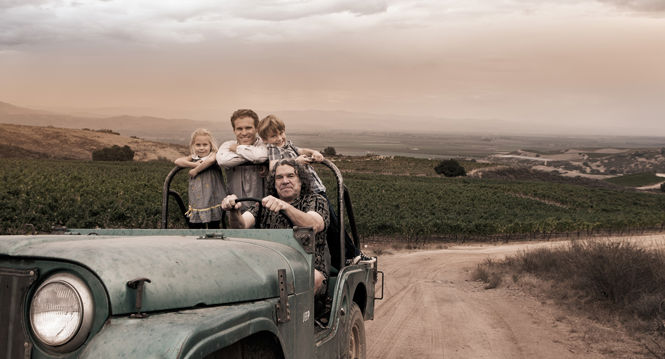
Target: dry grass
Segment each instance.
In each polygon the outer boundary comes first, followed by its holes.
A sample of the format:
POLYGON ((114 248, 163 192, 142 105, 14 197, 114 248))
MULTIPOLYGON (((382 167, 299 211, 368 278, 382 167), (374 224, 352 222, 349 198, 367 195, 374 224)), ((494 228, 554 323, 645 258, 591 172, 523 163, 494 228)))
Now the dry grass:
POLYGON ((155 142, 133 137, 122 136, 111 130, 84 130, 63 128, 0 124, 0 158, 38 158, 90 160, 92 151, 116 145, 121 147, 126 145, 136 152, 133 160, 140 161, 158 160, 162 158, 167 158, 171 161, 188 153, 187 146, 155 142))
POLYGON ((497 271, 492 271, 491 268, 495 265, 492 259, 488 258, 486 261, 476 267, 472 273, 472 279, 478 281, 486 282, 485 289, 492 289, 498 287, 502 280, 502 274, 497 271))
POLYGON ((645 343, 645 347, 654 357, 665 358, 665 254, 662 249, 646 249, 628 242, 606 241, 579 241, 557 248, 541 248, 521 253, 500 262, 487 260, 477 266, 472 275, 474 279, 487 283, 486 288, 492 288, 499 284, 501 277, 510 276, 512 281, 528 291, 539 293, 572 310, 581 312, 599 322, 617 321, 645 343))

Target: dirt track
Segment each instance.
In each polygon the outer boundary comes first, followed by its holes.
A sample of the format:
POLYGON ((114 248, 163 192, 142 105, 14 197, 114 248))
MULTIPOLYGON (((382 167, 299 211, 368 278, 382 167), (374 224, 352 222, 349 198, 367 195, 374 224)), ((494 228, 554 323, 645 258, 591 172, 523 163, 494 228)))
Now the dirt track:
MULTIPOLYGON (((483 283, 471 281, 471 272, 477 264, 489 257, 500 258, 523 249, 556 244, 554 242, 497 245, 454 246, 447 249, 397 253, 380 256, 379 269, 385 272, 385 299, 376 303, 375 320, 366 322, 368 358, 625 358, 648 357, 643 345, 631 339, 621 331, 597 324, 588 319, 573 316, 550 301, 524 294, 517 286, 502 285, 498 288, 486 290, 483 283)), ((665 235, 632 238, 641 241, 663 240, 665 235)))

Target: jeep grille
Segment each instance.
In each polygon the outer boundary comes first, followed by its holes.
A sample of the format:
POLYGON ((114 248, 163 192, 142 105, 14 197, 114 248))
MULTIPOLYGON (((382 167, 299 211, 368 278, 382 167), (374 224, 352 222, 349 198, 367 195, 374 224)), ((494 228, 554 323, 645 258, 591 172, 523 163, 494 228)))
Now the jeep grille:
POLYGON ((37 269, 28 269, 22 270, 0 267, 0 359, 30 358, 32 345, 27 336, 27 329, 25 323, 25 312, 24 307, 28 290, 37 277, 37 269))

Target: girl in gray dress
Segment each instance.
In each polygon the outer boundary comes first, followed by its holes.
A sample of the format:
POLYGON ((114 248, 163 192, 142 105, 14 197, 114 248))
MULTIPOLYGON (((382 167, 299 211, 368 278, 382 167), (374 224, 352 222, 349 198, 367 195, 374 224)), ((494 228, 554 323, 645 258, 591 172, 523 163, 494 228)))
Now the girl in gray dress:
POLYGON ((189 168, 189 188, 188 193, 189 209, 185 214, 188 218, 190 228, 220 228, 220 224, 223 214, 221 207, 221 201, 226 195, 222 178, 221 169, 217 166, 215 157, 218 147, 210 131, 199 128, 192 133, 190 143, 190 155, 176 159, 175 164, 180 167, 189 168))

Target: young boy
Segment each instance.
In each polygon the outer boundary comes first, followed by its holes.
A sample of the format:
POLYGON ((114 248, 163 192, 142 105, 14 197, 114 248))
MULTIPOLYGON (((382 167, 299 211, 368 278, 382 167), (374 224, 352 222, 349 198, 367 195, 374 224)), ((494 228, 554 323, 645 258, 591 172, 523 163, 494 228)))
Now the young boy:
MULTIPOLYGON (((335 211, 326 195, 326 189, 321 180, 309 163, 313 162, 320 162, 324 160, 324 156, 318 151, 305 148, 297 148, 291 141, 286 139, 285 126, 283 121, 273 115, 268 115, 259 122, 258 129, 258 134, 266 145, 268 152, 269 167, 272 168, 277 161, 286 158, 295 158, 297 162, 303 164, 310 175, 311 179, 311 187, 313 192, 324 196, 329 203, 331 224, 338 229, 328 233, 331 235, 339 235, 339 224, 335 211)), ((371 258, 365 256, 353 243, 349 236, 345 232, 345 238, 346 258, 353 258, 349 261, 354 264, 361 260, 370 260, 371 258)))
POLYGON ((260 137, 267 146, 268 152, 269 168, 271 169, 277 161, 287 158, 295 158, 297 162, 305 166, 312 179, 311 188, 314 193, 325 195, 326 189, 322 182, 314 170, 309 164, 313 161, 320 162, 324 160, 323 155, 318 151, 305 148, 297 148, 291 141, 286 139, 285 126, 283 121, 273 115, 269 115, 260 121, 257 129, 260 137))

